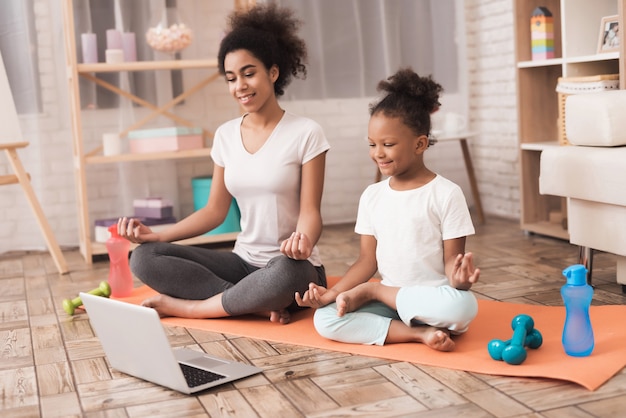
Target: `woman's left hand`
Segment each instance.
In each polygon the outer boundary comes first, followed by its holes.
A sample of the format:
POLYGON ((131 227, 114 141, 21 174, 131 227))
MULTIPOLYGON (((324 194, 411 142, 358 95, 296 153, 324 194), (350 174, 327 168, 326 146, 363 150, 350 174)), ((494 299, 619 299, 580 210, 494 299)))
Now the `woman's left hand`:
POLYGON ((297 260, 305 260, 309 258, 312 252, 313 247, 309 239, 306 234, 298 232, 293 232, 290 237, 282 242, 280 249, 281 253, 290 258, 297 260))

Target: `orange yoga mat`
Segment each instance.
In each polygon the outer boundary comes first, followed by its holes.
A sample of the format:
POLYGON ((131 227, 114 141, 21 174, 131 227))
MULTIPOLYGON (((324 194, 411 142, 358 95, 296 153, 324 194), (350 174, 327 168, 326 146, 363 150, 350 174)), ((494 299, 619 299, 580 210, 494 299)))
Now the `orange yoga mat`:
MULTIPOLYGON (((355 354, 492 375, 551 378, 574 382, 592 391, 598 388, 626 365, 626 327, 620 325, 616 318, 626 318, 626 306, 591 306, 590 313, 595 339, 595 347, 591 356, 579 358, 566 355, 561 346, 561 335, 565 317, 565 307, 552 307, 480 300, 478 314, 467 333, 455 338, 456 351, 446 353, 438 352, 420 344, 411 343, 386 345, 381 347, 340 343, 324 339, 316 333, 312 323, 313 310, 309 309, 296 313, 289 324, 283 325, 272 323, 267 319, 251 316, 235 318, 197 320, 177 318, 163 318, 164 324, 242 336, 258 339, 350 353, 355 354), (534 319, 535 328, 543 334, 543 345, 537 349, 529 349, 527 358, 521 365, 511 365, 491 359, 486 346, 493 339, 509 340, 512 336, 511 320, 518 314, 528 314, 534 319)), ((132 296, 122 299, 132 303, 138 303, 156 292, 145 286, 135 289, 132 296)))

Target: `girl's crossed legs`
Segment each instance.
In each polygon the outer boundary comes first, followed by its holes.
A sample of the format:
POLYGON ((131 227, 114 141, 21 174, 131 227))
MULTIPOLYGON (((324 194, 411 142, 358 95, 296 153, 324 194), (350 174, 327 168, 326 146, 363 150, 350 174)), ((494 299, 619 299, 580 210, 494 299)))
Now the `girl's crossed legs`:
POLYGON ((418 286, 401 288, 386 286, 376 282, 367 282, 338 295, 336 303, 317 310, 315 324, 319 333, 327 338, 345 342, 381 345, 385 343, 419 342, 439 351, 451 351, 455 345, 449 333, 460 334, 467 330, 470 322, 477 315, 477 301, 471 292, 457 290, 449 286, 434 287, 418 286))

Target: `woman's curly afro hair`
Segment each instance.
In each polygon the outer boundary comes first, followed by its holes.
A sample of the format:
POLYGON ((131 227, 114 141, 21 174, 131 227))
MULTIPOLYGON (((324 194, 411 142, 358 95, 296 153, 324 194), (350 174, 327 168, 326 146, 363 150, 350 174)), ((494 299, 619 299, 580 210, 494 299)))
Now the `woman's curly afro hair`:
POLYGON ((292 77, 306 78, 306 69, 305 65, 307 56, 306 43, 296 34, 302 22, 295 17, 291 9, 278 7, 274 2, 269 4, 259 4, 246 11, 236 11, 229 16, 229 31, 221 42, 218 57, 218 63, 220 74, 225 75, 224 61, 227 54, 237 50, 247 50, 264 64, 268 70, 275 64, 279 70, 279 75, 274 85, 275 96, 282 96, 287 85, 292 81, 292 77))

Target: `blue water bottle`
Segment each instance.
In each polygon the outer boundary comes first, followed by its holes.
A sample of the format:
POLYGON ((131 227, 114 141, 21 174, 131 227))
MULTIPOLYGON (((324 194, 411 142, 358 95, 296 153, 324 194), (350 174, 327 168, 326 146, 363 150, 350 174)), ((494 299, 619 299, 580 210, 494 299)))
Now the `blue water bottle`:
POLYGON ((581 263, 567 267, 562 273, 567 279, 567 283, 561 287, 561 294, 566 310, 566 317, 562 337, 562 344, 565 351, 568 355, 578 357, 589 356, 593 350, 594 346, 594 336, 589 314, 589 310, 594 292, 592 287, 586 282, 587 270, 581 263))

